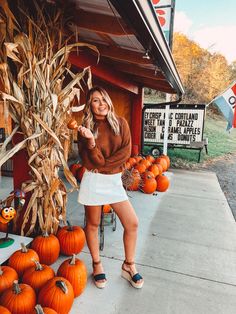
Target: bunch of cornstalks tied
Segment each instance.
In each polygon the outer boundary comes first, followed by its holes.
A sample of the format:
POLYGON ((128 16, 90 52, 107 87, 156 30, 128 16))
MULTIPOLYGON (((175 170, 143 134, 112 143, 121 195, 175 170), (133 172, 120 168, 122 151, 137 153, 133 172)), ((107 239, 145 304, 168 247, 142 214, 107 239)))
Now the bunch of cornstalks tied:
POLYGON ((70 130, 66 126, 71 110, 71 103, 75 96, 78 96, 81 87, 80 81, 86 78, 88 87, 92 86, 90 69, 86 68, 80 73, 75 74, 70 71, 68 63, 69 53, 75 48, 85 46, 97 51, 96 47, 83 43, 68 44, 68 37, 65 41, 63 10, 55 6, 51 7, 43 1, 9 1, 0 0, 0 105, 4 106, 4 112, 7 118, 8 112, 13 120, 14 127, 12 132, 7 138, 0 152, 0 166, 18 151, 25 148, 29 157, 28 162, 30 169, 31 180, 23 183, 22 189, 25 193, 30 192, 30 198, 25 211, 20 231, 22 235, 29 235, 38 231, 46 231, 52 233, 56 233, 59 223, 59 218, 66 219, 66 213, 67 191, 65 185, 59 176, 59 168, 62 167, 66 178, 73 188, 78 187, 75 179, 68 168, 67 161, 71 138, 70 130), (21 133, 23 138, 21 142, 17 144, 11 149, 7 151, 7 146, 16 132, 21 133), (17 11, 17 19, 11 6, 12 2, 17 11), (26 4, 30 4, 30 9, 26 4), (66 79, 69 75, 70 80, 66 79))

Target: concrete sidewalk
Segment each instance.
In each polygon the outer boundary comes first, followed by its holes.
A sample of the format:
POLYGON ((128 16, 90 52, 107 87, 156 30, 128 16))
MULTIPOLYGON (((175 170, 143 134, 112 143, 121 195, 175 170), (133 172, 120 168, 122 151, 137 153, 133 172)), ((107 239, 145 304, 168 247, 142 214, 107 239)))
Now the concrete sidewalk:
MULTIPOLYGON (((136 261, 139 270, 146 281, 142 290, 137 290, 131 287, 128 282, 120 277, 120 271, 123 258, 122 228, 119 222, 114 233, 110 225, 105 227, 105 242, 104 249, 101 253, 103 263, 108 279, 108 284, 104 290, 100 290, 95 287, 90 276, 85 292, 79 297, 74 302, 71 314, 105 314, 120 314, 127 313, 138 314, 142 313, 179 314, 236 314, 236 230, 233 216, 215 174, 210 172, 194 172, 179 170, 168 172, 171 182, 171 188, 165 193, 159 193, 158 196, 146 195, 140 192, 129 192, 131 201, 135 208, 139 218, 139 235, 137 248, 136 261)), ((83 208, 76 203, 77 193, 73 193, 69 198, 68 215, 73 224, 83 225, 83 208)), ((77 256, 87 264, 89 275, 92 271, 90 256, 86 248, 83 252, 77 256)), ((61 262, 62 258, 55 266, 61 262)))
MULTIPOLYGON (((86 289, 82 295, 75 299, 70 314, 120 314, 127 313, 138 314, 142 313, 149 314, 236 314, 236 231, 234 218, 218 182, 216 175, 211 172, 194 172, 179 170, 171 170, 168 174, 171 181, 171 188, 166 192, 155 195, 146 195, 140 192, 129 192, 131 201, 135 208, 139 219, 139 234, 136 258, 136 263, 145 280, 144 289, 138 290, 131 287, 120 275, 123 258, 122 227, 118 221, 116 232, 112 231, 112 226, 105 226, 105 242, 104 249, 101 253, 101 257, 108 279, 108 284, 104 290, 97 289, 94 285, 90 275, 92 271, 90 256, 86 247, 78 256, 87 266, 89 275, 86 289)), ((83 207, 77 204, 77 192, 70 194, 67 208, 69 220, 74 224, 82 226, 84 218, 83 207)), ((61 257, 53 266, 55 270, 66 257, 61 257)))

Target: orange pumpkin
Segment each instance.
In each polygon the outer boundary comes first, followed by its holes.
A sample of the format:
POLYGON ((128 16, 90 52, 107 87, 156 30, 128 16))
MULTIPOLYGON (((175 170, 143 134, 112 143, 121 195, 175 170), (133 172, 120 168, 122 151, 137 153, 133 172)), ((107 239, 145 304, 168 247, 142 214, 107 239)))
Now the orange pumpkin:
POLYGON ((42 307, 41 305, 37 304, 35 307, 34 311, 30 314, 56 314, 58 313, 54 310, 50 308, 46 307, 42 307))
POLYGON ((140 188, 141 191, 147 194, 151 194, 155 192, 156 191, 157 183, 154 177, 152 176, 154 175, 147 175, 145 179, 144 179, 140 188))
POLYGON ((103 212, 106 213, 110 213, 112 211, 112 207, 108 204, 104 204, 106 205, 103 205, 103 212))
POLYGON ((130 157, 127 161, 128 161, 131 166, 131 167, 135 165, 137 162, 135 158, 134 157, 130 157))
POLYGON ((86 286, 87 280, 87 272, 85 264, 79 259, 76 258, 74 253, 72 259, 68 259, 63 262, 60 266, 57 272, 57 275, 66 278, 71 284, 73 288, 75 297, 79 296, 84 290, 86 286))
POLYGON ((18 280, 18 275, 16 271, 12 267, 6 266, 0 266, 0 294, 5 290, 12 286, 14 280, 18 280))
POLYGON ((167 162, 167 169, 169 169, 170 165, 170 158, 166 155, 162 154, 161 156, 160 154, 160 157, 165 159, 167 162))
POLYGON ((146 171, 146 166, 144 164, 140 163, 136 164, 134 167, 134 169, 137 169, 141 175, 143 173, 146 171))
POLYGON ((11 313, 7 308, 0 305, 0 313, 3 314, 11 314, 11 313))
POLYGON ((36 296, 35 292, 32 287, 26 284, 18 284, 17 280, 13 282, 13 287, 11 287, 4 291, 0 296, 0 304, 4 306, 13 314, 28 314, 32 312, 33 311, 36 304, 36 296))
POLYGON ((127 161, 125 164, 125 169, 126 169, 130 170, 131 168, 131 164, 127 161))
POLYGON ((140 155, 138 155, 132 158, 135 158, 137 164, 139 162, 144 158, 140 155))
POLYGON ((159 166, 158 168, 157 164, 152 164, 148 169, 149 171, 153 173, 153 174, 155 178, 158 174, 159 176, 160 171, 159 170, 159 166))
POLYGON ((146 159, 143 159, 138 163, 141 164, 142 164, 146 166, 147 169, 152 163, 148 160, 146 159))
POLYGON ((161 164, 157 162, 157 163, 154 164, 158 167, 159 171, 159 174, 157 175, 162 175, 163 171, 163 168, 161 164))
POLYGON ((148 155, 147 157, 146 155, 146 159, 150 161, 152 164, 155 160, 155 159, 152 155, 148 155))
POLYGON ((27 269, 24 273, 22 278, 22 282, 27 284, 31 286, 35 291, 37 294, 39 291, 43 286, 46 282, 55 276, 54 270, 50 267, 49 266, 40 264, 38 261, 34 261, 36 265, 27 269))
POLYGON ((151 177, 155 178, 154 174, 150 171, 146 170, 141 176, 142 180, 145 180, 148 176, 151 177))
POLYGON ((58 230, 57 235, 60 245, 60 251, 62 254, 70 256, 71 255, 80 253, 83 248, 85 244, 85 234, 82 228, 78 226, 73 226, 69 225, 62 228, 58 230))
POLYGON ((52 264, 58 259, 60 251, 60 246, 58 238, 54 235, 52 234, 48 235, 48 233, 44 231, 43 235, 37 236, 33 241, 31 245, 31 248, 36 251, 39 256, 39 258, 40 262, 47 265, 51 265, 52 264))
POLYGON ((158 157, 157 159, 156 157, 155 163, 160 163, 163 169, 163 172, 167 171, 168 167, 167 161, 163 158, 162 157, 158 157))
POLYGON ((38 302, 44 307, 48 307, 53 309, 59 314, 68 314, 71 308, 73 303, 74 297, 73 287, 72 286, 68 280, 62 277, 54 277, 47 282, 40 291, 38 295, 38 302))
POLYGON ((8 264, 9 266, 15 269, 19 276, 20 277, 22 276, 24 271, 28 268, 35 265, 33 260, 35 260, 39 261, 39 257, 37 253, 32 249, 27 249, 25 245, 22 242, 21 244, 21 250, 18 250, 11 255, 9 259, 8 264))
POLYGON ((156 179, 157 185, 156 190, 160 192, 165 192, 169 187, 170 183, 168 177, 164 175, 160 175, 156 177, 156 179))
POLYGON ((78 128, 78 124, 76 120, 73 118, 71 118, 67 124, 67 126, 69 129, 74 130, 78 128))

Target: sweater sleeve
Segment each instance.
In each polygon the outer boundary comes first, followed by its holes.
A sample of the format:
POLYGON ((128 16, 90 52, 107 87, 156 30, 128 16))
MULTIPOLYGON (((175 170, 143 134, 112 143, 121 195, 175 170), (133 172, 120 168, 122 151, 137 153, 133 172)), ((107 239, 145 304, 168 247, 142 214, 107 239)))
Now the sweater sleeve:
POLYGON ((131 152, 131 138, 129 126, 126 120, 122 118, 120 126, 121 128, 120 132, 121 134, 122 140, 122 144, 121 146, 113 155, 106 159, 105 163, 105 167, 118 167, 124 164, 130 156, 131 152))
POLYGON ((105 164, 105 159, 100 149, 99 149, 96 144, 95 147, 90 149, 88 147, 87 140, 83 138, 78 134, 78 147, 81 159, 83 160, 81 161, 88 159, 96 166, 104 166, 105 164))

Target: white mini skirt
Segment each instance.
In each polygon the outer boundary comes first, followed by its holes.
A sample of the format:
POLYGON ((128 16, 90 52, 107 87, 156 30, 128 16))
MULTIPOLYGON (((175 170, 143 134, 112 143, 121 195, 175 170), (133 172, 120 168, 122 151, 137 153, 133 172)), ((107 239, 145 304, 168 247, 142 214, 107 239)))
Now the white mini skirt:
POLYGON ((84 205, 91 206, 110 204, 119 202, 127 200, 128 198, 127 194, 123 186, 121 178, 121 173, 113 174, 101 174, 86 170, 83 176, 80 186, 78 197, 78 202, 84 205))

